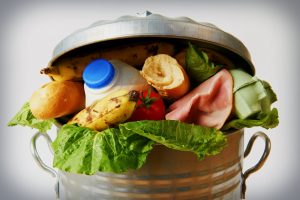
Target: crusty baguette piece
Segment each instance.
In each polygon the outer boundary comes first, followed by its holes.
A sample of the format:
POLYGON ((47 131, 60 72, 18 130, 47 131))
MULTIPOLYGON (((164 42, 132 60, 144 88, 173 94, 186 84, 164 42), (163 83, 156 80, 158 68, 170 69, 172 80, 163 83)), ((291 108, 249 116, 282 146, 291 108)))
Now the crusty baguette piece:
POLYGON ((47 119, 56 118, 71 114, 79 111, 85 108, 85 96, 83 84, 78 82, 66 81, 53 81, 44 85, 36 91, 34 92, 29 101, 30 108, 33 115, 38 119, 47 119))
POLYGON ((142 69, 141 74, 147 81, 151 85, 157 90, 162 97, 169 99, 177 99, 187 93, 190 87, 190 82, 188 77, 185 71, 181 65, 172 57, 168 55, 164 54, 157 54, 159 55, 148 57, 146 60, 142 69))

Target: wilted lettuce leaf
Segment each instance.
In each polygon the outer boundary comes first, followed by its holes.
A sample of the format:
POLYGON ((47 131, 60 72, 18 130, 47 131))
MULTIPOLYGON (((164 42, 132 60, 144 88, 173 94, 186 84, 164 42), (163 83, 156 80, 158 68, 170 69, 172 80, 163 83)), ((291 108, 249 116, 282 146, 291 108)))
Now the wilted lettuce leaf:
POLYGON ((194 45, 190 43, 186 53, 186 71, 191 80, 198 85, 209 78, 215 74, 220 70, 220 66, 216 66, 212 63, 209 60, 207 54, 199 49, 194 45))
POLYGON ((191 124, 189 124, 173 120, 149 121, 145 120, 145 121, 128 122, 119 126, 148 138, 156 142, 166 146, 170 148, 182 151, 189 151, 193 152, 197 155, 199 159, 203 159, 205 156, 218 154, 222 150, 226 144, 226 137, 219 131, 213 128, 209 128, 191 124))
POLYGON ((208 155, 214 155, 220 152, 226 144, 226 138, 221 132, 211 128, 206 128, 199 126, 183 123, 176 121, 170 121, 164 120, 162 121, 145 121, 129 122, 124 124, 120 124, 118 128, 112 128, 99 132, 86 128, 68 124, 63 126, 58 133, 58 136, 52 144, 54 151, 54 167, 58 168, 65 171, 91 175, 98 171, 119 173, 128 171, 130 169, 138 169, 146 162, 146 158, 155 143, 159 143, 171 148, 183 151, 190 151, 195 153, 201 159, 208 155))
POLYGON ((147 156, 151 149, 154 142, 131 131, 122 131, 116 128, 112 128, 99 132, 86 128, 68 124, 63 126, 58 133, 58 136, 52 144, 54 152, 54 157, 53 166, 65 171, 90 175, 99 171, 106 172, 112 172, 119 173, 124 172, 130 169, 139 169, 145 162, 147 156))
POLYGON ((14 126, 18 125, 31 127, 32 128, 37 129, 41 132, 45 132, 50 129, 55 121, 54 119, 48 120, 40 120, 35 118, 32 113, 30 109, 29 104, 27 101, 18 112, 10 121, 8 124, 8 126, 14 126))
POLYGON ((231 128, 236 129, 249 128, 257 126, 260 126, 266 129, 273 128, 275 128, 279 123, 278 109, 274 108, 269 112, 267 113, 262 113, 258 115, 255 119, 235 119, 231 121, 230 121, 223 126, 222 129, 224 131, 231 129, 231 128))
POLYGON ((277 101, 277 96, 275 92, 273 90, 270 84, 267 82, 263 80, 261 81, 267 93, 269 98, 270 98, 270 103, 273 103, 277 101))

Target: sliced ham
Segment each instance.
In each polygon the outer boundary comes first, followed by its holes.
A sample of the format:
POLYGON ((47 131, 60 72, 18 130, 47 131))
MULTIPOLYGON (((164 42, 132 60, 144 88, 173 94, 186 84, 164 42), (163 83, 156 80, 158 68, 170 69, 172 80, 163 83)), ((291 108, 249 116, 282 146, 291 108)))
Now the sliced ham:
POLYGON ((166 114, 166 119, 173 120, 178 120, 183 122, 192 123, 200 125, 207 127, 213 127, 219 129, 222 127, 226 120, 229 116, 231 112, 233 104, 233 80, 231 75, 225 68, 201 84, 186 95, 172 104, 169 108, 169 113, 166 114))

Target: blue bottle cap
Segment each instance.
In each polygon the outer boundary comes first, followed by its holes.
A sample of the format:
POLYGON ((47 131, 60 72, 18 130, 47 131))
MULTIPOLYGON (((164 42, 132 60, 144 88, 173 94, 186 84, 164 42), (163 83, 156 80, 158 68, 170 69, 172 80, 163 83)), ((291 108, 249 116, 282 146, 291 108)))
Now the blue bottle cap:
POLYGON ((96 88, 98 89, 107 86, 113 79, 115 74, 115 70, 112 64, 108 61, 104 59, 97 59, 88 64, 85 69, 83 73, 83 79, 86 85, 91 88, 96 88))

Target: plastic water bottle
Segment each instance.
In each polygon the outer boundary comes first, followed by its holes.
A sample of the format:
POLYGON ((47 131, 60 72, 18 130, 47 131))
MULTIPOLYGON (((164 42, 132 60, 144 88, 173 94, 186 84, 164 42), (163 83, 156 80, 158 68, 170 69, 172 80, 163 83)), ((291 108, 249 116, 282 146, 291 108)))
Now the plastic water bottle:
POLYGON ((135 90, 140 91, 147 90, 149 86, 146 80, 142 77, 137 69, 125 63, 118 60, 113 60, 97 59, 88 64, 85 69, 83 73, 84 86, 86 97, 86 107, 92 104, 96 100, 102 99, 109 94, 117 90, 125 88, 129 90, 135 90))

